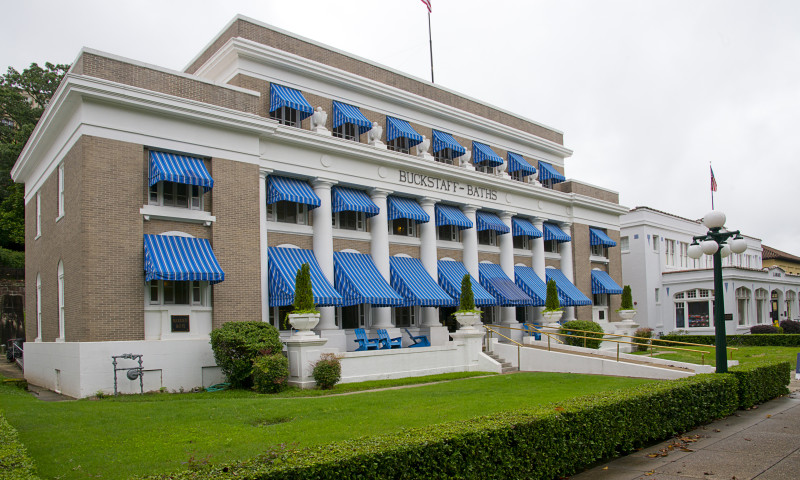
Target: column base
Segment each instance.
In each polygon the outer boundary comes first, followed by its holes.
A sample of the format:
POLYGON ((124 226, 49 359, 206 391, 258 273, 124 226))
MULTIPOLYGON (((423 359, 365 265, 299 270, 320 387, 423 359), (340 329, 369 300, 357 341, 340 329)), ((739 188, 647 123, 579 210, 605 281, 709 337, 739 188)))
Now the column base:
POLYGON ((286 340, 288 358, 289 362, 289 374, 288 385, 297 386, 304 389, 314 388, 316 384, 313 378, 313 364, 319 360, 320 356, 323 352, 323 346, 329 341, 324 338, 304 336, 302 337, 293 336, 286 340))

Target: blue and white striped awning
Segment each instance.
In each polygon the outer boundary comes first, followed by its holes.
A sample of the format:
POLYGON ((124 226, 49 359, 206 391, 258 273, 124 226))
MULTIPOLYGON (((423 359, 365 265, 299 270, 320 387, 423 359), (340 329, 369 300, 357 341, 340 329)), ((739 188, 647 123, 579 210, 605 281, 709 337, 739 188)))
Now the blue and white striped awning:
POLYGON ((473 141, 472 145, 473 149, 473 164, 482 164, 494 167, 503 164, 503 159, 499 156, 487 145, 479 142, 473 141))
POLYGON ((508 161, 508 173, 512 173, 518 171, 522 171, 521 175, 524 176, 532 175, 537 173, 537 169, 531 165, 520 155, 509 151, 507 155, 508 161))
POLYGON ((272 83, 270 86, 270 112, 274 111, 282 107, 287 107, 298 111, 298 120, 304 119, 313 114, 314 110, 299 90, 272 83))
POLYGON ((514 267, 515 273, 515 284, 521 289, 530 297, 536 301, 535 306, 544 306, 546 298, 546 284, 536 273, 532 268, 518 265, 514 267))
POLYGON ((560 304, 563 306, 575 306, 592 305, 591 300, 585 295, 570 281, 566 277, 560 270, 553 268, 546 268, 546 281, 555 280, 557 287, 560 304))
POLYGON ((207 239, 162 235, 152 235, 144 234, 144 268, 146 281, 157 280, 188 281, 208 281, 211 285, 224 281, 225 275, 220 266, 207 239))
POLYGON ((404 302, 399 306, 423 306, 430 307, 455 305, 454 299, 443 290, 433 279, 426 270, 419 259, 413 258, 392 256, 390 260, 391 274, 391 286, 404 298, 404 302))
POLYGON ((359 135, 364 133, 372 128, 372 122, 367 119, 360 111, 359 108, 351 105, 335 101, 333 101, 333 128, 336 128, 346 123, 354 124, 358 126, 359 135))
POLYGON ((149 153, 150 160, 149 167, 149 186, 152 186, 161 181, 166 181, 190 185, 194 185, 202 187, 205 193, 213 187, 214 182, 210 174, 206 168, 202 159, 188 156, 151 150, 149 153))
POLYGON ((491 230, 495 231, 498 234, 505 234, 510 232, 510 227, 504 224, 504 223, 496 214, 484 211, 476 211, 476 231, 491 230))
POLYGON ((560 243, 565 242, 571 242, 571 237, 560 229, 559 227, 551 223, 543 223, 543 236, 546 241, 550 240, 554 240, 560 243))
POLYGON ((600 270, 591 270, 592 288, 592 294, 621 294, 623 290, 610 276, 608 273, 600 270))
POLYGON ((378 214, 380 210, 378 206, 369 198, 365 192, 358 190, 342 187, 335 186, 331 188, 332 196, 332 212, 349 211, 364 212, 368 218, 378 214))
POLYGON ((280 247, 269 247, 268 252, 269 306, 284 306, 294 304, 296 275, 298 271, 305 262, 309 264, 314 303, 318 306, 333 306, 342 304, 342 298, 325 277, 318 263, 312 250, 280 247))
POLYGON ((321 200, 314 192, 307 182, 302 180, 286 177, 270 175, 267 180, 267 204, 272 204, 279 201, 289 201, 308 205, 310 210, 321 206, 321 200))
POLYGON ((538 162, 539 172, 539 181, 543 182, 547 180, 551 180, 556 183, 564 182, 566 180, 565 176, 558 172, 553 166, 546 162, 540 161, 538 162))
POLYGON ((543 236, 542 232, 540 231, 529 221, 521 218, 513 217, 512 220, 512 236, 528 236, 532 238, 539 238, 543 236))
POLYGON ((435 205, 436 223, 437 226, 449 225, 453 225, 463 230, 464 229, 473 228, 473 222, 459 209, 453 206, 441 204, 435 205))
POLYGON ((490 263, 479 263, 481 285, 489 291, 498 301, 497 305, 504 306, 513 306, 538 305, 537 301, 530 297, 523 291, 507 276, 499 265, 490 263))
POLYGON ((334 252, 334 273, 336 290, 342 295, 343 300, 342 305, 347 306, 359 304, 370 304, 374 306, 399 306, 404 300, 386 281, 377 268, 369 255, 349 252, 334 252))
MULTIPOLYGON (((468 272, 462 262, 447 260, 439 260, 437 264, 438 272, 438 283, 456 302, 460 302, 462 279, 468 272)), ((496 305, 497 301, 490 293, 486 291, 474 277, 470 276, 474 299, 476 306, 496 305)))
POLYGON ((433 130, 433 152, 435 153, 447 148, 449 148, 453 153, 453 158, 460 157, 466 153, 466 149, 455 140, 450 134, 436 130, 433 130))
POLYGON ((611 239, 606 233, 601 230, 594 228, 590 228, 590 245, 601 245, 609 247, 613 247, 616 246, 616 242, 611 239))
POLYGON ((401 218, 414 220, 418 223, 426 223, 430 221, 430 217, 415 200, 406 198, 393 196, 391 195, 387 197, 388 216, 388 220, 402 219, 401 218))
POLYGON ((386 139, 387 143, 399 137, 408 139, 408 146, 412 147, 422 142, 424 137, 415 131, 407 121, 388 116, 386 118, 386 139))

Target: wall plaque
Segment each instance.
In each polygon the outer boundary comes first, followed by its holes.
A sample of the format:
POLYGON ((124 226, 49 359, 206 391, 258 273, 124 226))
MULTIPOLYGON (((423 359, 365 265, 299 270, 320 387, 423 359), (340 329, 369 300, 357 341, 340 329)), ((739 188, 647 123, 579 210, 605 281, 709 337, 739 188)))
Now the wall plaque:
POLYGON ((171 332, 190 332, 190 315, 171 315, 171 332))

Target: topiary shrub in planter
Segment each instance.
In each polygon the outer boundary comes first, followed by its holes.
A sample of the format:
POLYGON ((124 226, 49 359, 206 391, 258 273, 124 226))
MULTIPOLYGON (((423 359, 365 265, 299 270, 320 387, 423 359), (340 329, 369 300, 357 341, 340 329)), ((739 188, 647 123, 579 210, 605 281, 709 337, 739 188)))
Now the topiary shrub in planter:
POLYGON ((331 389, 341 380, 341 363, 339 357, 332 353, 327 353, 321 355, 319 360, 313 365, 313 372, 312 374, 317 386, 322 389, 331 389))
POLYGON ((590 348, 595 349, 599 349, 604 333, 603 329, 598 323, 591 321, 574 320, 563 323, 559 331, 560 334, 573 335, 592 337, 592 339, 588 339, 569 337, 564 337, 564 341, 568 345, 590 348), (587 333, 574 330, 580 330, 592 332, 598 333, 587 333))
POLYGON ((252 374, 253 362, 259 355, 266 354, 281 353, 282 347, 278 330, 268 323, 260 322, 226 322, 218 329, 212 330, 210 335, 212 348, 217 365, 221 368, 231 386, 235 388, 250 388, 252 384, 252 374))
POLYGON ((758 325, 751 327, 750 332, 752 334, 775 334, 782 333, 779 328, 772 325, 758 325))
POLYGON ((791 320, 785 320, 780 322, 780 326, 783 330, 783 333, 788 334, 800 334, 800 322, 791 320))
POLYGON ((634 333, 634 337, 641 337, 633 339, 633 341, 636 345, 634 347, 635 351, 647 351, 650 341, 643 339, 652 339, 653 328, 641 327, 636 329, 634 333))
POLYGON ((561 308, 558 296, 557 286, 555 281, 551 279, 547 282, 547 286, 545 304, 545 308, 542 312, 542 316, 547 322, 553 326, 560 320, 564 310, 561 308))
POLYGON ((472 330, 475 328, 474 325, 480 322, 482 312, 476 308, 474 301, 474 295, 471 284, 471 278, 469 274, 465 274, 462 279, 461 288, 461 293, 459 301, 459 309, 453 314, 461 328, 472 330))
POLYGON ((278 352, 259 356, 253 363, 252 369, 253 385, 253 389, 261 393, 278 393, 286 388, 289 374, 288 361, 282 352, 278 352))
POLYGON ((623 291, 621 295, 621 305, 619 310, 632 310, 634 309, 632 301, 632 296, 631 289, 630 285, 623 285, 623 291))

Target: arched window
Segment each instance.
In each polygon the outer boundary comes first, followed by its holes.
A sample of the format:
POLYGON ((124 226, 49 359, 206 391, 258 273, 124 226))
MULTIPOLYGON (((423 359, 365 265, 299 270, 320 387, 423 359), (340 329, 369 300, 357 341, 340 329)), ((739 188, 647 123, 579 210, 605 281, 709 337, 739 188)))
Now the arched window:
POLYGON ((706 328, 712 326, 711 321, 713 309, 714 299, 712 290, 704 289, 693 289, 674 294, 675 314, 675 325, 676 329, 690 328, 706 328))
POLYGON ((756 303, 756 324, 763 324, 765 320, 766 314, 767 303, 769 298, 769 292, 762 288, 758 288, 755 293, 756 303))
POLYGON ((35 342, 40 342, 42 337, 41 314, 41 307, 42 303, 41 296, 41 277, 39 273, 37 273, 36 280, 36 337, 35 342))
POLYGON ((736 289, 735 295, 737 303, 738 325, 742 326, 747 325, 748 321, 749 304, 750 302, 751 294, 750 290, 745 287, 740 287, 736 289))
POLYGON ((59 261, 58 266, 58 334, 57 341, 65 341, 65 307, 64 284, 64 270, 63 261, 59 261))
POLYGON ((791 307, 796 301, 796 293, 790 290, 785 293, 786 312, 786 316, 787 320, 791 320, 796 311, 791 307))

